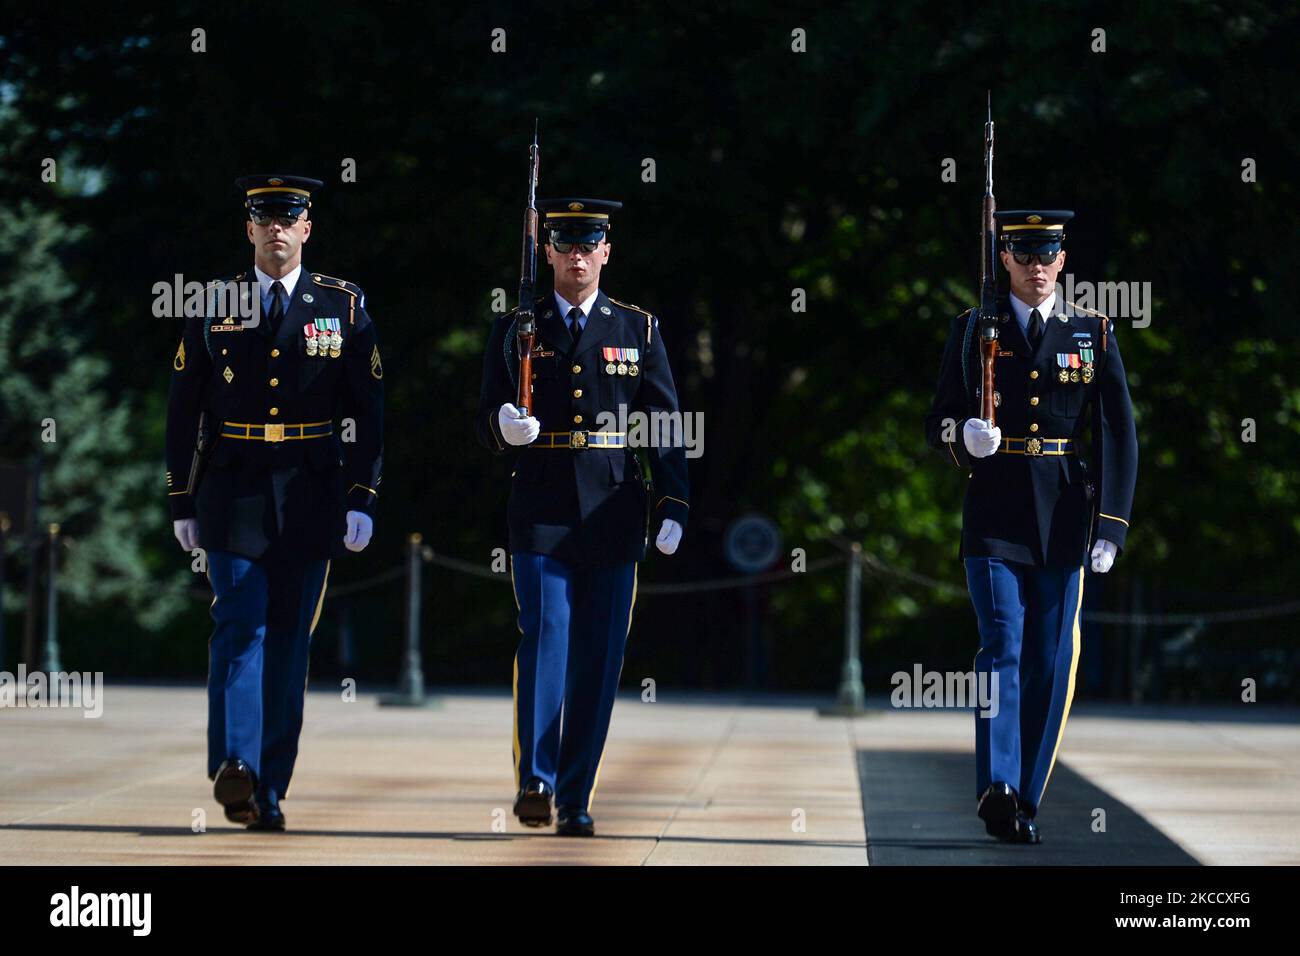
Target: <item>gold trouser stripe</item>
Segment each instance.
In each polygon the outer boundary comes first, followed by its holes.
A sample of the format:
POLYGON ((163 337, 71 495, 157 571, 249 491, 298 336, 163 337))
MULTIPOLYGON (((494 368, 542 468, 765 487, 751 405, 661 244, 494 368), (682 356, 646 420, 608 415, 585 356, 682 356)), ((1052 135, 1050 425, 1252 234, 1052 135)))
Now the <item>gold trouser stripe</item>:
POLYGON ((1114 516, 1108 515, 1104 513, 1099 513, 1099 517, 1117 521, 1121 523, 1126 527, 1129 527, 1129 522, 1121 518, 1114 516))
MULTIPOLYGON (((309 631, 309 638, 313 635, 322 612, 324 598, 327 588, 331 561, 327 560, 322 583, 309 631)), ((309 683, 309 671, 304 676, 304 697, 309 683)), ((287 799, 292 785, 291 780, 281 797, 287 799)))
POLYGON ((309 636, 313 634, 315 630, 322 612, 324 598, 327 588, 331 561, 327 560, 324 576, 309 631, 309 636))
MULTIPOLYGON (((615 686, 615 696, 616 698, 618 685, 621 681, 621 675, 626 658, 626 644, 632 621, 637 595, 639 566, 634 563, 634 582, 632 599, 628 614, 627 628, 624 643, 624 654, 620 664, 620 670, 615 686)), ((601 768, 606 747, 603 747, 593 779, 592 787, 589 792, 587 804, 589 810, 592 804, 598 783, 601 768)), ((611 724, 612 722, 612 704, 611 706, 611 724)), ((608 740, 608 731, 607 729, 606 744, 608 740)))
POLYGON ((1062 740, 1076 685, 1076 675, 1079 658, 1081 641, 1080 616, 1084 583, 1084 569, 1082 564, 1079 569, 1078 595, 1072 628, 1072 654, 1064 708, 1060 720, 1057 737, 1048 771, 1036 805, 1040 806, 1053 770, 1062 740))
MULTIPOLYGON (((513 713, 513 749, 516 790, 522 785, 521 776, 521 758, 522 754, 519 733, 518 670, 518 650, 514 658, 512 685, 513 713)), ((522 637, 524 632, 518 618, 521 608, 517 593, 517 584, 513 569, 513 556, 511 556, 510 565, 512 588, 512 593, 516 606, 517 615, 516 619, 517 627, 522 637)))

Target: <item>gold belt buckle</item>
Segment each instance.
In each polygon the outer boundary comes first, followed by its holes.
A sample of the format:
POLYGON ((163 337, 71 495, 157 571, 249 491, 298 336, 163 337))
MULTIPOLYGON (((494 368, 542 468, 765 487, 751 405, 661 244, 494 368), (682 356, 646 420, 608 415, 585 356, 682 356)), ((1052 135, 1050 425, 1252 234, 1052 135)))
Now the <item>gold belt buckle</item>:
POLYGON ((570 432, 570 449, 584 449, 588 447, 588 431, 584 430, 582 431, 574 431, 570 432))
POLYGON ((1025 451, 1025 455, 1036 456, 1042 456, 1042 440, 1038 438, 1031 438, 1026 440, 1025 451))
POLYGON ((284 427, 284 423, 269 423, 264 426, 264 440, 267 442, 281 442, 285 440, 284 427))

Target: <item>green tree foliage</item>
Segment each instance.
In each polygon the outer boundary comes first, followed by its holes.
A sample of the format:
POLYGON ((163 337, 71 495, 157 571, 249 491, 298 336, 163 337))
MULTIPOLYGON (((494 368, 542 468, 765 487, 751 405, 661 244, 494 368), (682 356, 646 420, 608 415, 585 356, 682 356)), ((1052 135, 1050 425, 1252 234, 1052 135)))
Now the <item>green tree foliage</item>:
MULTIPOLYGON (((63 540, 59 593, 83 611, 121 605, 147 630, 158 630, 187 603, 179 582, 150 560, 147 543, 161 524, 154 493, 155 477, 140 440, 133 403, 113 396, 109 390, 110 360, 89 350, 83 330, 94 312, 93 296, 70 280, 59 258, 75 249, 87 230, 67 227, 52 210, 40 211, 26 200, 14 208, 0 208, 0 358, 0 445, 10 459, 26 461, 40 456, 41 522, 59 523, 63 540)), ((22 539, 10 539, 10 555, 22 560, 22 539)), ((8 606, 14 608, 20 595, 10 591, 8 606)))
MULTIPOLYGON (((1297 11, 1266 4, 1042 5, 904 1, 815 5, 630 3, 577 17, 552 7, 381 7, 332 11, 295 20, 291 45, 275 51, 249 33, 265 8, 186 3, 130 21, 108 6, 76 19, 15 16, 0 32, 4 96, 19 107, 30 134, 4 146, 4 198, 65 207, 89 227, 69 277, 97 302, 83 333, 113 370, 112 399, 136 402, 135 461, 154 468, 156 509, 163 512, 160 415, 176 328, 146 315, 154 281, 231 275, 249 262, 231 179, 251 170, 287 169, 324 177, 307 266, 361 283, 381 334, 389 399, 387 470, 373 549, 334 571, 339 582, 396 565, 405 532, 419 529, 438 550, 484 563, 505 541, 506 468, 476 448, 471 425, 493 289, 514 286, 527 137, 541 117, 543 194, 596 194, 624 200, 604 287, 659 314, 686 409, 706 412, 705 456, 692 464, 692 523, 678 557, 648 561, 642 581, 726 575, 720 544, 728 521, 751 509, 776 517, 788 543, 816 557, 853 538, 889 565, 957 585, 956 593, 870 576, 863 608, 871 641, 941 647, 964 661, 975 637, 955 556, 963 478, 924 448, 921 429, 950 316, 975 302, 982 114, 991 89, 998 134, 996 187, 1000 205, 1073 207, 1069 268, 1078 281, 1149 282, 1155 300, 1150 327, 1117 326, 1138 412, 1142 461, 1133 532, 1106 603, 1124 605, 1126 582, 1141 577, 1168 609, 1258 602, 1289 593, 1297 579, 1300 425, 1291 303, 1299 290, 1286 245, 1297 232, 1298 103, 1292 73, 1297 11), (103 187, 76 197, 51 197, 32 172, 49 155, 73 156, 103 187), (356 159, 357 182, 338 181, 343 159, 356 159), (507 53, 491 52, 492 29, 506 30, 507 53), (1259 440, 1242 442, 1242 420, 1254 419, 1259 440), (791 311, 793 289, 805 290, 807 312, 791 311), (792 30, 806 31, 807 52, 792 51, 792 30), (1244 159, 1257 163, 1257 182, 1242 181, 1244 159), (956 182, 941 180, 944 160, 956 161, 956 182), (195 28, 205 29, 206 52, 193 52, 195 28)), ((736 679, 745 641, 739 592, 642 601, 628 667, 701 684, 736 679)), ((447 679, 498 681, 515 635, 508 589, 433 573, 430 670, 447 679)), ((824 687, 834 682, 842 595, 837 574, 825 573, 772 591, 772 672, 785 686, 824 687)), ((371 674, 395 669, 400 593, 374 592, 363 620, 371 674)), ((141 567, 157 574, 182 562, 162 522, 133 522, 141 567)), ((1288 622, 1251 625, 1250 638, 1288 643, 1288 622)))

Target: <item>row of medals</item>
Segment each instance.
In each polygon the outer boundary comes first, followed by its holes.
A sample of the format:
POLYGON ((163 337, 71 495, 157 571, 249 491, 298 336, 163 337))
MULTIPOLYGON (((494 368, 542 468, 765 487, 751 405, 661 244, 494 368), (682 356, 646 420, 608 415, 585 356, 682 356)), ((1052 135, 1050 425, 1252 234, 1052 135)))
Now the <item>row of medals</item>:
POLYGON ((1067 364, 1072 356, 1071 353, 1058 353, 1057 357, 1060 368, 1058 372, 1058 380, 1062 383, 1090 383, 1094 376, 1091 342, 1082 342, 1078 354, 1081 368, 1072 368, 1067 364))
POLYGON ((1061 383, 1065 383, 1069 382, 1076 383, 1082 382, 1086 384, 1092 382, 1094 375, 1093 367, 1091 363, 1085 363, 1081 369, 1070 369, 1062 367, 1058 372, 1058 379, 1061 383))
POLYGON ((304 332, 306 343, 306 354, 310 357, 325 357, 326 353, 331 358, 338 358, 341 354, 342 336, 340 332, 335 331, 331 333, 320 332, 315 335, 308 335, 304 332))
POLYGON ((621 376, 629 375, 634 376, 638 375, 639 370, 634 360, 639 358, 639 350, 610 347, 602 347, 603 356, 607 362, 605 369, 606 373, 610 375, 617 374, 621 376))

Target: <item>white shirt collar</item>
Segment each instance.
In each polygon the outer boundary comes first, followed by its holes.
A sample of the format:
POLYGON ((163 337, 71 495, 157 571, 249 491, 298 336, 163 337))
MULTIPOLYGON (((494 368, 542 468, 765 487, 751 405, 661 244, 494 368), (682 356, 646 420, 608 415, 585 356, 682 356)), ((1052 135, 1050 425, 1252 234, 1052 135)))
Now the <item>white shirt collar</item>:
POLYGON ((255 265, 254 269, 259 282, 261 298, 266 301, 270 294, 271 287, 275 281, 280 281, 285 289, 287 300, 291 299, 302 269, 301 263, 283 277, 278 280, 266 273, 255 265))
MULTIPOLYGON (((598 289, 576 307, 582 312, 582 317, 579 321, 580 327, 585 329, 586 321, 599 293, 598 289)), ((567 324, 569 313, 574 306, 566 300, 556 291, 554 296, 562 318, 567 324)))
POLYGON ((1055 289, 1044 302, 1037 306, 1031 306, 1019 299, 1012 293, 1010 297, 1010 302, 1021 331, 1027 335, 1027 331, 1030 313, 1036 307, 1045 323, 1053 316, 1056 300, 1056 294, 1055 289))

